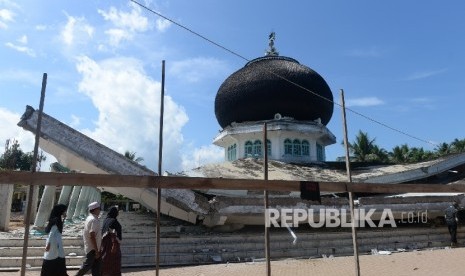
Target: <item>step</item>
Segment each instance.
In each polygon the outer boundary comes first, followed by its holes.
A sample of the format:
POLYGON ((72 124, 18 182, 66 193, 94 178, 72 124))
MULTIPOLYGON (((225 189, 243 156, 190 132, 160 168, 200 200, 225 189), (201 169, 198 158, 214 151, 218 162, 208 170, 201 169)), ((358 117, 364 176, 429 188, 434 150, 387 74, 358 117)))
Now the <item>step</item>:
MULTIPOLYGON (((21 247, 0 247, 0 257, 21 257, 23 254, 23 248, 21 247)), ((74 253, 78 255, 82 255, 84 250, 81 246, 66 246, 64 247, 65 255, 71 254, 69 253, 74 253)), ((28 256, 43 256, 44 252, 44 246, 40 247, 28 247, 28 248, 27 252, 28 256)))
MULTIPOLYGON (((22 238, 12 238, 8 239, 0 239, 0 246, 3 247, 22 247, 24 243, 24 239, 22 238)), ((71 238, 65 237, 67 238, 63 238, 63 245, 66 246, 81 246, 83 243, 82 238, 71 238)), ((36 247, 45 246, 46 238, 30 238, 28 241, 28 246, 36 247)))
MULTIPOLYGON (((203 235, 191 235, 187 233, 178 233, 177 237, 161 238, 160 258, 161 265, 185 265, 214 263, 218 261, 225 262, 233 262, 264 258, 264 234, 255 232, 242 232, 237 234, 231 233, 207 233, 203 235)), ((296 245, 292 244, 292 236, 286 231, 271 231, 271 259, 320 257, 324 255, 340 256, 353 254, 352 235, 350 231, 328 232, 321 231, 313 232, 298 229, 294 229, 298 237, 296 245)), ((442 227, 436 228, 401 228, 385 230, 371 229, 359 229, 358 234, 358 245, 360 254, 369 254, 372 249, 395 251, 399 249, 416 249, 449 246, 449 235, 446 227, 442 227)), ((156 257, 155 237, 141 237, 134 236, 123 239, 122 248, 122 262, 124 267, 133 266, 148 266, 155 265, 156 257)), ((19 267, 21 262, 23 239, 12 239, 10 240, 0 240, 0 269, 19 267), (15 246, 5 246, 4 243, 10 244, 15 246)), ((72 266, 78 266, 82 264, 83 255, 82 238, 64 238, 65 254, 76 253, 78 256, 67 256, 67 265, 72 266)), ((43 250, 45 239, 41 238, 29 239, 30 246, 28 250, 28 264, 33 267, 41 266, 43 250)), ((458 239, 461 243, 465 238, 465 232, 459 227, 458 239)))
MULTIPOLYGON (((22 259, 22 257, 1 257, 0 260, 0 268, 5 269, 3 268, 21 267, 22 259)), ((81 256, 66 256, 66 265, 69 266, 78 266, 82 264, 85 257, 81 256)), ((43 262, 43 258, 41 257, 27 257, 26 261, 27 267, 41 267, 43 262)))

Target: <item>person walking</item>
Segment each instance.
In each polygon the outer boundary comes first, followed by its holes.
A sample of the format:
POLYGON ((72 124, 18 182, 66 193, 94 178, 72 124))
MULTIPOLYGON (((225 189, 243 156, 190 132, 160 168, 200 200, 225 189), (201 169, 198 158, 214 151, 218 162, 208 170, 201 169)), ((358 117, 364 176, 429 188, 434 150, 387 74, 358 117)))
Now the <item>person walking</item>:
POLYGON ((43 264, 41 270, 41 276, 68 276, 66 269, 66 262, 62 239, 63 225, 63 221, 66 215, 67 205, 59 204, 54 206, 49 217, 49 219, 45 229, 45 231, 48 235, 46 242, 43 264))
POLYGON ((100 204, 97 202, 93 202, 88 205, 89 215, 86 219, 83 232, 84 247, 86 254, 86 259, 77 273, 76 276, 82 276, 90 270, 92 271, 92 276, 101 276, 101 268, 100 247, 102 238, 101 233, 101 227, 99 219, 100 209, 100 204))
POLYGON ((458 208, 458 204, 457 202, 453 202, 449 207, 445 209, 445 219, 450 235, 451 247, 456 247, 457 245, 457 236, 456 238, 457 232, 457 226, 458 220, 457 216, 458 208))
POLYGON ((117 206, 112 206, 109 210, 107 216, 103 222, 102 233, 102 245, 101 249, 102 267, 102 276, 121 276, 121 254, 120 243, 122 239, 122 228, 120 223, 118 222, 117 217, 119 213, 117 206))

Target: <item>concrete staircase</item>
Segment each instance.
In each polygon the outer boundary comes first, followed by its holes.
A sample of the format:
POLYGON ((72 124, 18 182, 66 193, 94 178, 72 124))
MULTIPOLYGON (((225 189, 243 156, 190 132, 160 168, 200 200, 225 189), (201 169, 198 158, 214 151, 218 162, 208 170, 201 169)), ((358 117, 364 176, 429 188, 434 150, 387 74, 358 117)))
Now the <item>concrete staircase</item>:
MULTIPOLYGON (((265 258, 263 227, 251 227, 230 233, 220 233, 211 231, 200 226, 186 225, 184 222, 162 217, 161 228, 160 265, 165 266, 206 264, 226 262, 237 262, 252 261, 265 258)), ((353 254, 352 236, 349 228, 339 229, 314 229, 300 227, 294 230, 298 238, 296 244, 292 243, 293 239, 286 228, 274 228, 270 229, 271 253, 271 259, 296 258, 315 258, 325 256, 340 256, 353 254)), ((376 229, 359 229, 358 234, 359 254, 370 254, 372 249, 394 251, 442 247, 449 246, 449 234, 446 226, 434 227, 411 226, 407 227, 376 229)), ((119 219, 124 228, 122 247, 122 266, 127 267, 154 266, 156 259, 156 248, 155 221, 152 215, 129 213, 121 213, 119 219)), ((0 270, 17 270, 21 265, 23 239, 0 239, 0 270)), ((77 236, 64 238, 64 242, 67 264, 69 268, 76 268, 82 264, 83 260, 82 238, 77 236)), ((28 267, 37 268, 42 265, 42 258, 45 241, 43 237, 30 237, 27 261, 28 267)), ((459 227, 458 235, 459 243, 463 245, 465 240, 465 228, 459 227)))

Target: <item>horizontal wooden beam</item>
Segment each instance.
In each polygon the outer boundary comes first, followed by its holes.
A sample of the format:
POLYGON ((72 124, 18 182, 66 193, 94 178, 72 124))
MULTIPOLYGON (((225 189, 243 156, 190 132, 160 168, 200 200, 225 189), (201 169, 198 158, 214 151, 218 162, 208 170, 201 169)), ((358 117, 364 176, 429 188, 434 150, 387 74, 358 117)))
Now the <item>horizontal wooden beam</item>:
MULTIPOLYGON (((102 174, 66 173, 42 172, 0 171, 0 184, 44 185, 61 186, 68 185, 106 187, 160 188, 167 189, 190 189, 197 190, 214 189, 237 190, 259 190, 282 191, 300 191, 300 181, 278 180, 238 179, 212 178, 190 177, 179 176, 174 177, 162 176, 149 176, 102 174)), ((460 193, 465 193, 465 185, 459 184, 388 184, 372 183, 340 182, 318 182, 320 186, 320 191, 325 192, 348 192, 348 191, 360 193, 443 193, 447 192, 460 193)))

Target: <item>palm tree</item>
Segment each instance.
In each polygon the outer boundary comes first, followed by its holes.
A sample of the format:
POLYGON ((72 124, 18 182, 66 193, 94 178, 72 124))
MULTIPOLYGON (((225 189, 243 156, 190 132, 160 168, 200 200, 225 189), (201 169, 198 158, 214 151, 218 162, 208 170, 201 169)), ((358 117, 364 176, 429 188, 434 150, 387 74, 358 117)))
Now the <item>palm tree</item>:
POLYGON ((142 162, 144 159, 141 157, 136 157, 136 152, 125 151, 124 156, 129 159, 138 163, 142 162))
POLYGON ((431 151, 426 151, 422 148, 421 148, 414 147, 410 149, 408 157, 408 162, 412 163, 426 161, 431 159, 434 158, 434 153, 430 152, 431 151))
POLYGON ((391 153, 390 154, 390 160, 395 163, 401 164, 403 163, 407 163, 408 159, 409 148, 407 144, 402 144, 404 145, 394 147, 391 153))
POLYGON ((435 150, 438 156, 443 156, 451 153, 451 146, 447 143, 443 142, 437 146, 435 150))
POLYGON ((383 148, 379 148, 377 145, 373 145, 372 151, 371 152, 368 156, 370 161, 377 161, 385 163, 389 162, 389 156, 388 152, 384 149, 383 148))
POLYGON ((465 151, 465 139, 459 140, 456 138, 451 144, 451 149, 454 153, 458 153, 463 152, 465 151))
POLYGON ((353 143, 349 143, 349 150, 352 154, 352 158, 354 161, 363 162, 375 161, 388 162, 388 153, 383 149, 378 147, 375 143, 375 139, 370 139, 367 133, 365 133, 360 130, 356 137, 355 141, 353 143))

